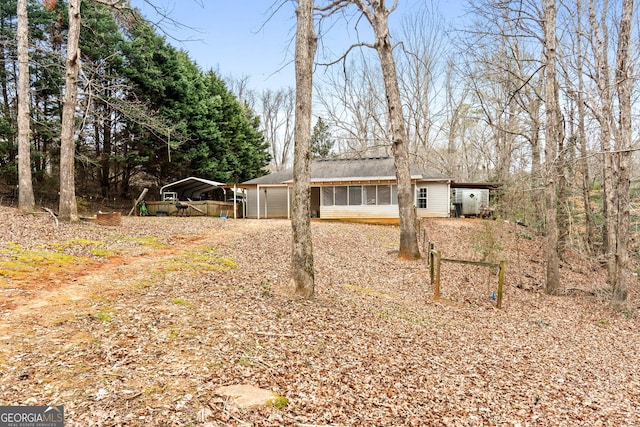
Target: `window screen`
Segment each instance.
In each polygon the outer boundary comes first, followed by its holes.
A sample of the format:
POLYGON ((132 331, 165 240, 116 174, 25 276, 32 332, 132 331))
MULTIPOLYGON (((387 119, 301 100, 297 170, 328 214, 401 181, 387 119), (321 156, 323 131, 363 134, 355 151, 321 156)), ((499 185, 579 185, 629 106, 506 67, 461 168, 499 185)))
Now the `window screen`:
POLYGON ((343 205, 347 205, 347 187, 345 186, 335 186, 334 189, 335 202, 334 202, 336 206, 343 205))
POLYGON ((362 203, 362 187, 360 186, 349 186, 349 205, 361 205, 362 203))
POLYGON ((390 205, 391 203, 391 186, 387 185, 381 185, 377 186, 377 204, 380 205, 390 205))
POLYGON ((364 198, 367 205, 376 205, 377 203, 376 186, 365 186, 363 187, 364 191, 364 198))
POLYGON ((334 204, 334 189, 331 185, 331 187, 322 187, 322 205, 325 206, 333 206, 334 204))

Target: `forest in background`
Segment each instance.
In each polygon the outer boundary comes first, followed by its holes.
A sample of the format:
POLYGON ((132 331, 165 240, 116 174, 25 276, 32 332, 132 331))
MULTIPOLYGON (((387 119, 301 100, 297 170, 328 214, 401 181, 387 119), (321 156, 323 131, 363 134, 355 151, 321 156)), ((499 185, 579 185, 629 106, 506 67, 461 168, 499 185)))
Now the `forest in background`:
MULTIPOLYGON (((447 27, 433 4, 417 10, 392 29, 408 146, 413 161, 450 176, 457 181, 485 181, 501 183, 503 190, 494 201, 499 216, 519 220, 558 237, 547 252, 561 254, 567 246, 577 248, 610 265, 610 283, 616 283, 618 269, 628 278, 627 253, 632 202, 631 194, 638 137, 631 124, 635 116, 637 53, 638 49, 636 7, 631 0, 613 3, 588 0, 558 5, 553 1, 485 1, 467 3, 465 19, 455 28, 447 27)), ((120 7, 109 11, 95 2, 83 2, 81 45, 82 63, 76 117, 75 154, 77 195, 132 198, 132 184, 148 187, 193 174, 231 183, 290 166, 293 146, 293 92, 290 88, 258 94, 248 89, 242 75, 224 79, 212 71, 202 72, 186 53, 171 47, 155 28, 119 1, 120 7)), ((349 55, 322 49, 316 59, 316 110, 323 114, 315 127, 324 133, 322 148, 328 155, 389 155, 392 127, 387 118, 380 74, 370 50, 346 48, 349 55)), ((33 183, 40 200, 56 195, 57 163, 66 23, 63 2, 45 1, 46 6, 30 1, 30 92, 33 183)), ((14 112, 17 67, 12 52, 15 2, 8 2, 1 11, 3 104, 0 170, 8 191, 15 193, 16 155, 14 112)), ((371 33, 360 29, 359 12, 347 11, 341 14, 316 15, 320 40, 339 24, 355 29, 352 47, 371 47, 364 38, 371 33)))
MULTIPOLYGON (((562 135, 552 144, 546 144, 548 118, 545 87, 547 64, 543 1, 499 1, 465 1, 463 17, 452 22, 445 17, 438 2, 426 2, 393 20, 389 16, 409 149, 413 162, 460 182, 489 182, 502 184, 502 190, 493 201, 501 217, 516 220, 544 231, 547 226, 548 208, 544 190, 551 176, 556 187, 561 246, 571 246, 591 255, 604 252, 606 209, 617 209, 618 203, 631 207, 631 229, 636 231, 638 218, 636 182, 638 134, 620 123, 622 95, 618 90, 623 84, 631 88, 629 109, 633 123, 637 118, 637 75, 632 71, 619 78, 624 71, 638 68, 637 13, 630 15, 630 59, 624 63, 619 52, 622 3, 591 0, 578 0, 557 6, 556 86, 562 135), (621 203, 610 198, 626 181, 631 185, 620 190, 627 195, 621 203), (556 154, 544 152, 553 147, 556 154)), ((318 39, 334 40, 341 31, 351 34, 342 51, 320 43, 314 75, 314 121, 325 131, 326 152, 338 156, 390 156, 392 136, 387 114, 382 77, 376 51, 363 45, 371 42, 370 31, 358 12, 346 9, 344 14, 318 17, 318 39)), ((262 127, 271 157, 270 170, 280 170, 292 166, 295 89, 291 88, 252 90, 247 76, 227 76, 230 89, 262 116, 262 127)))
MULTIPOLYGON (((224 80, 213 71, 204 71, 183 51, 172 47, 153 25, 131 9, 113 10, 102 4, 86 1, 81 3, 82 25, 80 40, 81 62, 76 120, 76 194, 80 197, 130 200, 143 187, 156 188, 170 181, 194 175, 224 182, 241 182, 264 174, 270 159, 258 116, 229 90, 224 80)), ((39 202, 54 200, 59 187, 60 139, 68 17, 65 2, 28 1, 29 33, 31 136, 31 154, 34 191, 39 202)), ((15 0, 0 4, 0 172, 1 192, 10 197, 17 192, 17 83, 18 73, 16 35, 17 21, 15 0)))

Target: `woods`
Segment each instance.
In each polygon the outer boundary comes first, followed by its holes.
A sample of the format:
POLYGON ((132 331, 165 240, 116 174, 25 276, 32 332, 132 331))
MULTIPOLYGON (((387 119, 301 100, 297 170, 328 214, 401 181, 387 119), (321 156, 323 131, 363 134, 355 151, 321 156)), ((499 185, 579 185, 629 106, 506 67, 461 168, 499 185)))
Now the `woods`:
MULTIPOLYGON (((393 154, 396 163, 401 224, 400 255, 411 259, 421 256, 417 247, 409 163, 450 175, 454 180, 498 183, 502 189, 492 202, 498 217, 523 223, 545 233, 546 239, 547 293, 562 293, 564 286, 557 278, 567 250, 578 250, 607 264, 612 305, 624 310, 637 252, 633 239, 637 135, 633 132, 637 25, 636 3, 628 0, 619 5, 593 0, 579 0, 563 8, 554 1, 498 2, 484 1, 466 5, 467 18, 449 32, 436 4, 425 4, 403 17, 396 2, 321 1, 312 4, 318 41, 344 29, 356 30, 340 50, 321 49, 314 63, 312 117, 319 133, 313 135, 310 156, 363 157, 393 154)), ((92 200, 132 199, 142 189, 194 174, 233 184, 293 165, 294 147, 314 129, 313 120, 302 130, 296 128, 302 119, 292 87, 254 91, 241 76, 221 76, 211 70, 201 70, 185 51, 175 48, 127 2, 73 1, 19 2, 11 0, 0 7, 2 110, 0 121, 0 173, 3 197, 20 199, 21 210, 54 200, 63 219, 77 220, 77 204, 92 200)))
MULTIPOLYGON (((32 182, 36 200, 39 204, 59 201, 52 194, 60 193, 60 215, 68 219, 77 219, 77 200, 130 200, 145 186, 158 187, 171 180, 199 174, 224 182, 240 182, 264 174, 271 157, 260 128, 260 119, 250 107, 231 93, 224 79, 211 70, 203 71, 184 51, 174 48, 134 9, 130 9, 127 2, 73 1, 19 2, 27 7, 29 44, 17 37, 19 25, 16 0, 2 3, 0 11, 2 110, 0 118, 0 172, 3 195, 14 196, 18 179, 14 159, 18 157, 30 164, 30 168, 22 167, 25 182, 32 182), (19 131, 16 99, 25 102, 30 112, 30 134, 23 125, 19 131), (30 153, 18 156, 18 137, 25 141, 29 134, 30 153), (17 96, 18 80, 29 88, 26 96, 17 96)), ((27 186, 21 182, 22 196, 28 195, 27 186)))
MULTIPOLYGON (((607 264, 612 307, 625 307, 630 251, 637 255, 637 248, 629 248, 629 224, 637 220, 632 210, 634 187, 632 179, 637 138, 632 129, 633 103, 628 96, 638 83, 627 67, 635 61, 630 43, 637 42, 637 36, 628 24, 636 21, 633 2, 623 2, 621 9, 611 2, 579 1, 561 8, 554 0, 517 2, 474 2, 467 7, 467 20, 457 26, 453 43, 437 44, 445 35, 430 37, 430 32, 418 30, 417 19, 405 21, 414 31, 392 31, 389 45, 395 46, 394 57, 400 65, 392 75, 403 83, 402 124, 407 127, 407 144, 411 149, 412 159, 436 170, 449 172, 457 181, 466 179, 504 184, 503 191, 494 201, 501 216, 523 222, 544 232, 546 236, 546 293, 562 293, 566 286, 560 281, 559 270, 568 250, 581 250, 607 264), (448 70, 444 78, 434 77, 433 70, 448 70), (429 100, 421 109, 416 99, 429 100), (443 90, 432 83, 433 79, 442 83, 443 90), (435 52, 441 56, 440 60, 432 59, 435 52), (423 35, 416 43, 415 33, 423 35), (416 78, 416 69, 423 73, 416 78)), ((352 129, 357 129, 357 152, 374 154, 397 147, 393 111, 389 111, 383 121, 360 119, 375 115, 368 109, 373 91, 387 94, 387 105, 391 105, 384 68, 385 60, 379 57, 383 72, 376 82, 369 71, 373 57, 366 53, 366 48, 381 46, 368 43, 363 36, 348 51, 359 60, 323 60, 328 65, 340 62, 345 70, 342 80, 331 74, 327 84, 338 92, 341 84, 348 89, 362 82, 372 90, 357 95, 361 106, 351 117, 352 129)), ((386 2, 375 2, 367 16, 366 1, 329 2, 334 9, 357 5, 371 23, 374 8, 383 9, 386 2)), ((367 32, 356 14, 343 13, 341 18, 359 34, 367 32)), ((337 145, 347 152, 353 150, 352 133, 341 132, 346 142, 337 145)), ((323 105, 331 111, 340 111, 341 105, 321 94, 323 105)), ((423 8, 430 17, 438 14, 433 4, 423 8)), ((350 127, 343 122, 336 125, 343 129, 350 127)), ((394 1, 389 11, 398 7, 394 1)))

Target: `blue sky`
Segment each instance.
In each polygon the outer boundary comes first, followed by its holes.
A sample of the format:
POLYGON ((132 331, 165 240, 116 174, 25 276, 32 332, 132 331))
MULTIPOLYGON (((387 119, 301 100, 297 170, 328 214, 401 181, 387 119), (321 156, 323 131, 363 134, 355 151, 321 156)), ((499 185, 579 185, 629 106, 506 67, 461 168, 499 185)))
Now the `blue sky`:
MULTIPOLYGON (((231 75, 236 78, 249 77, 249 87, 260 90, 270 88, 274 90, 295 85, 293 59, 295 28, 295 16, 293 2, 288 2, 279 10, 275 11, 271 8, 276 0, 147 0, 169 12, 172 19, 182 24, 185 28, 177 28, 167 21, 161 24, 167 36, 169 43, 188 52, 193 60, 204 70, 212 69, 224 77, 231 75)), ((325 44, 337 46, 336 51, 341 50, 341 45, 348 46, 352 41, 352 35, 332 30, 332 38, 326 37, 325 44)), ((132 6, 138 7, 149 20, 157 22, 160 18, 144 0, 131 0, 132 6)), ((399 0, 400 6, 408 10, 414 9, 430 0, 399 0)), ((462 0, 439 1, 445 4, 449 15, 460 8, 459 4, 462 0)), ((404 11, 399 10, 393 13, 399 17, 404 11)))
MULTIPOLYGON (((294 85, 294 73, 291 61, 294 47, 291 43, 295 30, 295 21, 293 5, 288 5, 270 17, 269 12, 271 1, 227 0, 151 0, 169 12, 172 19, 183 24, 186 28, 177 28, 168 21, 161 23, 169 43, 188 52, 191 58, 204 70, 214 69, 223 77, 231 75, 237 78, 247 75, 250 79, 250 86, 257 89, 270 88, 276 89, 294 85)), ((160 18, 143 0, 131 0, 132 6, 139 8, 148 19, 155 22, 160 18)))

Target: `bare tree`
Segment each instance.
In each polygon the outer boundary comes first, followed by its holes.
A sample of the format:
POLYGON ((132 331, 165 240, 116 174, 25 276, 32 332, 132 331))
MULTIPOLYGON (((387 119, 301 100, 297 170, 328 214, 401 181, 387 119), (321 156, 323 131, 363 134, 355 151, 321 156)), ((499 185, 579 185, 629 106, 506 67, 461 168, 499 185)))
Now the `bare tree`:
POLYGON ((585 232, 581 237, 581 244, 587 254, 593 254, 596 242, 595 236, 596 230, 594 215, 594 210, 591 203, 591 172, 589 166, 589 154, 588 137, 586 128, 587 112, 585 105, 587 101, 587 87, 585 81, 586 68, 585 31, 583 27, 584 13, 582 0, 576 0, 573 15, 573 30, 567 32, 571 43, 565 49, 575 53, 574 55, 567 55, 563 58, 564 76, 563 86, 566 87, 569 114, 567 123, 569 148, 576 152, 576 171, 580 178, 580 190, 582 197, 582 207, 584 211, 585 232))
POLYGON ((414 198, 412 193, 408 141, 402 107, 402 100, 399 87, 398 77, 389 28, 388 20, 389 16, 397 7, 397 0, 393 4, 390 8, 386 7, 384 0, 336 0, 320 11, 336 11, 342 9, 350 4, 354 4, 369 23, 374 31, 375 43, 371 44, 360 43, 360 45, 374 48, 378 54, 380 60, 385 91, 388 118, 392 135, 392 149, 396 171, 400 225, 400 237, 399 258, 414 259, 421 257, 417 240, 416 222, 417 218, 413 204, 414 198))
POLYGON ((460 65, 456 63, 457 59, 451 57, 448 62, 444 83, 445 93, 445 108, 446 120, 442 125, 444 134, 446 138, 446 146, 431 152, 436 155, 429 155, 426 160, 431 162, 437 169, 458 181, 464 182, 482 180, 487 181, 488 165, 491 154, 484 154, 491 149, 484 148, 491 143, 491 139, 485 137, 485 132, 490 132, 484 124, 477 108, 475 108, 471 81, 472 76, 457 70, 460 65))
POLYGON ((440 94, 442 85, 439 78, 443 73, 447 51, 444 22, 444 18, 437 10, 433 2, 429 2, 413 13, 403 19, 401 37, 403 41, 401 53, 398 57, 398 78, 401 90, 406 121, 409 150, 411 154, 426 157, 437 138, 437 128, 438 119, 442 112, 435 109, 438 104, 437 99, 440 94))
POLYGON ((278 171, 290 166, 290 161, 292 152, 294 136, 294 121, 295 91, 291 88, 274 91, 269 89, 263 91, 260 96, 260 103, 262 108, 263 130, 266 140, 270 145, 272 161, 271 168, 274 171, 278 171))
POLYGON ((234 93, 240 103, 247 105, 250 109, 255 111, 256 105, 256 99, 257 95, 255 90, 251 89, 249 85, 250 81, 249 77, 245 75, 237 77, 231 76, 225 77, 225 81, 230 92, 234 93))
POLYGON ((593 80, 597 89, 597 96, 588 103, 600 126, 600 150, 602 154, 603 216, 603 250, 607 265, 608 283, 612 289, 611 305, 616 308, 625 308, 627 296, 628 268, 629 194, 631 135, 629 126, 630 120, 630 95, 633 78, 630 72, 630 64, 631 56, 629 52, 630 25, 633 3, 623 2, 620 21, 612 21, 608 14, 610 2, 598 3, 590 0, 589 5, 590 40, 593 52, 594 70, 588 74, 593 80), (610 69, 609 58, 613 57, 611 40, 617 33, 618 39, 615 72, 610 69), (609 22, 619 22, 619 27, 610 31, 609 22))
POLYGON ((547 222, 547 270, 545 291, 550 294, 555 294, 559 292, 561 283, 560 282, 558 244, 557 207, 557 169, 556 165, 558 145, 563 138, 563 134, 559 101, 556 65, 557 44, 556 27, 556 18, 557 14, 555 0, 544 0, 545 69, 545 103, 546 115, 545 142, 545 191, 547 222))
MULTIPOLYGON (((540 58, 543 47, 542 20, 538 2, 529 0, 497 2, 490 0, 469 3, 475 19, 469 21, 456 45, 462 49, 455 58, 465 83, 470 89, 467 99, 478 120, 470 135, 476 134, 475 139, 476 150, 482 154, 484 178, 506 184, 502 198, 502 213, 517 216, 519 220, 526 220, 542 228, 544 223, 544 216, 541 192, 541 147, 543 87, 540 58)), ((462 167, 468 167, 466 161, 462 167)))
POLYGON ((293 179, 292 212, 291 220, 293 232, 292 247, 292 274, 296 294, 306 298, 311 298, 314 293, 314 273, 312 239, 310 220, 310 205, 311 193, 310 189, 311 171, 311 125, 313 74, 313 67, 317 44, 317 40, 313 24, 313 0, 298 0, 295 57, 296 91, 295 137, 293 179))
POLYGON ((361 157, 386 155, 391 138, 384 108, 385 102, 381 95, 383 93, 382 84, 379 74, 370 69, 371 58, 361 54, 355 56, 341 69, 334 68, 327 70, 322 81, 322 89, 318 91, 318 101, 327 116, 327 121, 335 131, 338 153, 347 156, 354 156, 361 157))
POLYGON ((18 163, 19 185, 19 210, 24 212, 33 211, 35 207, 35 201, 32 182, 30 147, 30 98, 29 94, 30 80, 28 46, 28 27, 27 0, 18 0, 17 7, 18 24, 17 29, 18 59, 18 111, 17 115, 18 131, 18 163))
POLYGON ((77 99, 77 85, 80 60, 79 40, 81 24, 80 6, 81 0, 69 0, 68 7, 69 28, 67 42, 67 55, 65 73, 65 89, 63 101, 63 107, 61 129, 60 175, 60 190, 59 215, 61 219, 72 221, 78 221, 77 205, 75 194, 75 127, 74 122, 77 99))
POLYGON ((595 65, 594 76, 598 91, 599 101, 592 106, 600 127, 600 140, 603 159, 602 181, 603 185, 603 210, 604 219, 603 236, 604 250, 607 259, 608 275, 608 281, 611 286, 617 281, 614 255, 615 251, 615 193, 612 188, 614 171, 611 139, 612 131, 613 103, 612 87, 610 83, 610 70, 608 50, 609 46, 609 30, 607 20, 607 8, 603 8, 601 20, 596 19, 596 6, 592 0, 589 5, 589 20, 591 28, 591 40, 595 65))
POLYGON ((616 247, 615 255, 616 267, 616 281, 612 283, 613 289, 611 304, 615 309, 625 309, 628 295, 628 284, 631 278, 631 272, 629 268, 629 259, 628 246, 630 227, 630 202, 629 195, 631 172, 632 105, 631 98, 635 79, 632 75, 631 58, 632 60, 631 47, 632 18, 634 7, 634 0, 623 0, 621 17, 619 25, 617 51, 616 56, 615 85, 620 111, 615 132, 616 144, 617 167, 616 198, 617 204, 616 208, 617 214, 615 235, 616 247))

